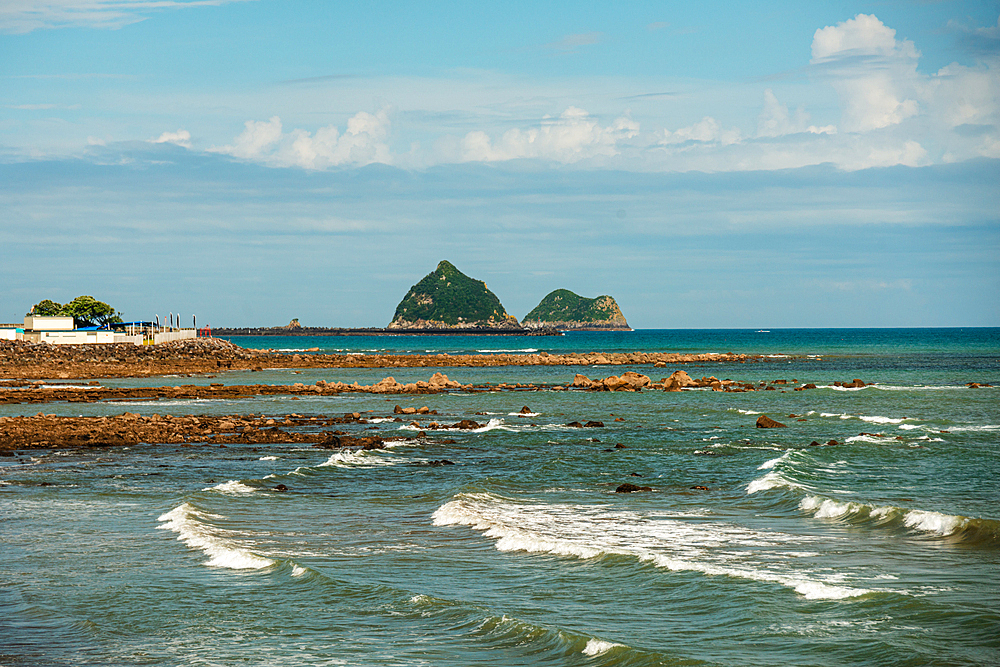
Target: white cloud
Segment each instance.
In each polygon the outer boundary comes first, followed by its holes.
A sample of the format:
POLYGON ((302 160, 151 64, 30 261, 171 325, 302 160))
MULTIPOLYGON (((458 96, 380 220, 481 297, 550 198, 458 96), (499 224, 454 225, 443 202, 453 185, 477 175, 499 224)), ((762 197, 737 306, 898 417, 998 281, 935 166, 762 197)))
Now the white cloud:
POLYGON ((557 118, 546 117, 539 126, 525 129, 515 128, 509 130, 494 142, 485 131, 471 131, 462 139, 460 148, 462 161, 497 161, 521 158, 535 158, 552 160, 564 163, 573 163, 584 159, 601 156, 610 157, 618 154, 618 144, 623 140, 634 138, 639 133, 639 124, 626 115, 618 118, 609 126, 604 127, 584 110, 570 106, 557 118))
POLYGON ((163 132, 157 139, 151 140, 151 143, 169 143, 178 145, 187 148, 191 148, 191 133, 185 130, 181 129, 176 132, 163 132))
POLYGON ((858 14, 855 18, 815 31, 812 46, 812 64, 825 66, 835 76, 833 84, 842 100, 842 126, 846 131, 863 132, 899 124, 904 120, 918 114, 921 105, 914 98, 918 81, 917 62, 920 55, 912 41, 895 39, 896 31, 886 26, 874 15, 858 14))
POLYGON ((228 154, 236 157, 253 160, 260 158, 270 149, 282 139, 282 125, 279 116, 274 116, 268 121, 255 121, 249 120, 245 122, 245 130, 235 138, 233 144, 221 147, 215 147, 208 150, 211 152, 218 152, 228 154))
POLYGON ((886 26, 874 15, 858 14, 852 19, 816 30, 812 45, 812 54, 813 62, 817 62, 850 56, 879 56, 887 58, 919 58, 919 53, 911 40, 895 40, 896 31, 886 26))
POLYGON ((387 111, 383 110, 375 114, 359 112, 348 120, 346 129, 342 135, 335 125, 322 127, 313 134, 298 128, 285 135, 279 116, 275 116, 267 121, 246 121, 244 131, 229 145, 211 148, 209 152, 218 152, 253 161, 259 161, 275 166, 295 166, 311 169, 319 169, 348 164, 360 166, 377 162, 392 163, 392 156, 386 142, 390 124, 387 111))
POLYGON ((710 116, 706 116, 700 121, 689 126, 672 131, 664 129, 659 144, 663 145, 680 144, 689 142, 712 143, 727 145, 738 143, 741 139, 741 131, 737 128, 724 129, 718 121, 710 116))
POLYGON ((247 0, 3 0, 0 4, 0 32, 6 33, 23 34, 39 29, 52 29, 72 27, 83 27, 103 29, 116 29, 144 20, 152 12, 172 9, 205 6, 215 6, 247 0))
POLYGON ((764 106, 758 118, 757 137, 777 137, 785 135, 806 132, 814 134, 836 134, 836 127, 831 125, 819 127, 808 124, 810 117, 801 107, 791 116, 787 106, 782 104, 773 93, 772 89, 766 89, 764 95, 764 106))
POLYGON ((331 125, 321 128, 313 135, 303 130, 295 130, 290 148, 286 147, 280 154, 282 161, 306 168, 317 169, 346 164, 363 165, 374 163, 392 163, 392 157, 386 142, 390 124, 387 111, 383 110, 375 114, 360 112, 348 120, 346 131, 341 135, 336 126, 331 125))

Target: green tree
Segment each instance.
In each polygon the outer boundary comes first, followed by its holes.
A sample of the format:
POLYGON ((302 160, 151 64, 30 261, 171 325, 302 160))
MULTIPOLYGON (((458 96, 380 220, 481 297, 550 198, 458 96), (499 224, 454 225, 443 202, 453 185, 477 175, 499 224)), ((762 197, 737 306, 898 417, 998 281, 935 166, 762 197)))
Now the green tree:
POLYGON ((64 305, 61 314, 65 316, 73 316, 76 326, 102 326, 106 324, 121 322, 120 313, 116 312, 114 308, 106 303, 97 300, 91 296, 79 296, 71 302, 64 305))
POLYGON ((90 296, 79 296, 69 303, 62 305, 48 299, 43 300, 33 306, 30 314, 38 316, 68 316, 73 318, 76 327, 99 326, 122 321, 120 315, 113 307, 90 296))
POLYGON ((63 305, 49 299, 45 299, 34 305, 31 310, 27 315, 46 316, 59 316, 63 308, 63 305))

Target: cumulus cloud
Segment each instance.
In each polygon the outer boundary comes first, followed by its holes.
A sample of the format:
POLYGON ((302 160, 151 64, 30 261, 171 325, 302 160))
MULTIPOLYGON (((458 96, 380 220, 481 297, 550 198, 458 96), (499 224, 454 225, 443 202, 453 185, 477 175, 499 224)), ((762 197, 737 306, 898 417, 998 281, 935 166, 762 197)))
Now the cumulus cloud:
POLYGON ((392 157, 387 142, 390 123, 387 111, 383 110, 375 114, 359 112, 348 120, 346 129, 342 134, 334 124, 320 128, 313 134, 301 128, 284 134, 281 120, 277 115, 266 121, 246 121, 244 131, 234 139, 232 144, 213 148, 208 150, 247 160, 264 162, 273 166, 295 166, 311 169, 320 169, 348 164, 359 166, 374 163, 392 163, 392 157))
POLYGON ((738 143, 741 139, 741 131, 737 128, 724 129, 718 121, 710 116, 706 116, 700 121, 689 126, 672 131, 664 129, 661 134, 660 145, 682 144, 691 142, 727 145, 738 143))
POLYGON ((0 5, 0 32, 19 34, 28 33, 38 29, 51 29, 73 27, 82 27, 104 29, 116 29, 144 20, 152 12, 173 9, 203 6, 215 6, 246 0, 4 0, 0 5))
POLYGON ((151 143, 170 143, 187 148, 191 148, 191 137, 190 132, 182 129, 175 132, 163 132, 157 139, 151 140, 151 143))
POLYGON ((911 40, 895 40, 896 31, 886 26, 874 15, 858 14, 852 19, 816 30, 812 44, 812 58, 814 63, 851 56, 880 56, 886 58, 919 58, 919 53, 911 40))
POLYGON ((546 117, 539 126, 524 129, 518 128, 510 129, 494 142, 485 131, 471 131, 462 139, 460 150, 463 161, 497 161, 521 158, 535 158, 552 160, 564 163, 571 163, 598 156, 610 157, 619 154, 619 142, 638 136, 639 124, 626 115, 618 118, 607 126, 603 126, 585 110, 570 106, 557 118, 546 117))
POLYGON ((226 146, 208 149, 212 152, 224 153, 240 158, 253 160, 263 157, 282 139, 282 125, 279 116, 274 116, 268 121, 257 121, 249 120, 245 122, 245 130, 235 138, 233 143, 226 146))
POLYGON ((789 134, 805 132, 816 134, 836 134, 836 127, 831 125, 819 127, 808 124, 811 116, 801 107, 790 116, 788 107, 780 102, 771 89, 766 89, 764 95, 764 104, 761 113, 758 117, 757 137, 777 137, 789 134))
POLYGON ((859 14, 852 19, 819 29, 814 33, 811 64, 826 67, 835 76, 833 84, 841 99, 843 114, 841 124, 846 131, 863 132, 896 125, 918 113, 921 107, 915 98, 916 68, 920 54, 910 40, 897 40, 895 30, 885 25, 874 15, 859 14))

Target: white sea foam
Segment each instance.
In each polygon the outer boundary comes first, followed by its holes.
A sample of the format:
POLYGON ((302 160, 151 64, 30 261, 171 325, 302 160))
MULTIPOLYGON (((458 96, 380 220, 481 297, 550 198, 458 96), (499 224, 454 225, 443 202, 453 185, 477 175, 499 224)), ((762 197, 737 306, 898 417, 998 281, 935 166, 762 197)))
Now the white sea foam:
POLYGON ((759 412, 751 410, 737 409, 737 412, 748 415, 751 415, 762 414, 759 412))
POLYGON ((787 460, 792 454, 795 450, 788 450, 779 457, 769 460, 757 467, 758 470, 767 470, 771 469, 776 465, 781 462, 787 460))
POLYGON ((466 525, 495 540, 495 548, 500 551, 540 552, 586 559, 606 555, 630 556, 668 570, 700 572, 704 574, 775 583, 795 590, 807 598, 841 599, 866 594, 870 590, 843 585, 844 574, 810 570, 791 564, 797 560, 788 556, 789 550, 801 545, 813 545, 823 538, 770 531, 758 531, 728 523, 706 521, 703 516, 681 513, 668 517, 644 515, 636 512, 597 506, 554 504, 518 503, 487 493, 457 495, 433 514, 434 525, 466 525))
POLYGON ((900 424, 908 418, 894 418, 882 416, 859 416, 860 420, 870 423, 881 424, 900 424))
POLYGON ((304 575, 307 571, 306 569, 298 565, 293 565, 292 572, 292 576, 297 577, 304 575))
POLYGON ((157 520, 163 523, 157 528, 177 532, 177 538, 192 548, 200 550, 210 557, 206 565, 234 569, 261 569, 273 565, 274 561, 254 554, 240 546, 236 540, 228 536, 230 532, 211 526, 206 520, 223 518, 215 515, 195 510, 189 503, 184 503, 173 510, 162 515, 157 520))
POLYGON ((259 458, 258 460, 261 461, 272 461, 279 460, 279 457, 271 455, 267 455, 269 456, 264 456, 259 458))
POLYGON ((396 457, 388 456, 372 451, 345 448, 331 455, 327 461, 320 463, 317 467, 334 467, 347 468, 368 467, 391 466, 410 461, 396 457))
POLYGON ((799 507, 805 511, 813 511, 816 518, 839 518, 857 512, 865 507, 863 504, 850 502, 843 503, 828 499, 824 499, 814 496, 808 496, 801 501, 799 507))
POLYGON ((845 439, 846 443, 856 442, 881 443, 895 438, 892 436, 883 436, 881 437, 865 435, 860 435, 858 436, 852 436, 845 439))
POLYGON ((243 495, 248 495, 257 491, 252 487, 248 486, 237 480, 231 480, 226 482, 215 485, 217 486, 208 487, 202 490, 209 491, 216 491, 223 494, 236 496, 243 495))
POLYGON ((906 526, 914 529, 937 534, 943 536, 951 535, 968 523, 968 519, 964 517, 944 514, 931 511, 911 510, 903 517, 903 521, 906 526))
POLYGON ((799 503, 800 510, 812 513, 815 518, 841 518, 854 517, 875 519, 882 523, 895 519, 900 519, 904 526, 911 529, 943 536, 951 535, 966 526, 970 522, 967 517, 945 514, 933 511, 911 510, 893 506, 877 506, 854 502, 843 503, 817 496, 808 496, 799 503))
POLYGON ((589 640, 582 653, 589 656, 597 656, 602 655, 614 648, 623 646, 624 645, 593 638, 589 640))
MULTIPOLYGON (((479 428, 473 429, 446 428, 434 429, 435 432, 456 432, 481 433, 499 429, 512 431, 517 430, 513 427, 505 426, 502 419, 495 419, 491 418, 487 423, 479 428)), ((426 429, 423 427, 410 425, 399 426, 399 430, 421 431, 426 429)))
POLYGON ((534 353, 539 351, 535 348, 524 348, 522 349, 480 349, 476 352, 483 353, 534 353))
POLYGON ((954 432, 987 432, 1000 430, 1000 425, 981 425, 977 426, 961 426, 949 427, 947 430, 954 432))
POLYGON ((523 418, 540 416, 541 413, 534 412, 524 413, 516 412, 518 413, 508 413, 508 416, 522 417, 523 418))

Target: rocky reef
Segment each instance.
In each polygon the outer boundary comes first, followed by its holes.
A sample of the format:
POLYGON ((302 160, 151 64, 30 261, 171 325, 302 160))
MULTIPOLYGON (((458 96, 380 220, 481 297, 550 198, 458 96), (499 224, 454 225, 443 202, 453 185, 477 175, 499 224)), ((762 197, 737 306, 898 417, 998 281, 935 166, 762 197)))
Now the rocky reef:
POLYGON ((539 304, 524 317, 523 324, 526 328, 533 327, 551 327, 562 331, 569 330, 599 330, 630 331, 631 329, 614 298, 607 295, 590 298, 582 297, 567 289, 558 289, 545 296, 539 304))
POLYGON ((494 328, 499 329, 521 329, 517 319, 508 314, 496 295, 488 289, 485 283, 465 275, 449 262, 444 260, 437 265, 436 269, 411 288, 397 307, 389 329, 445 329, 449 328, 472 329, 494 328))

